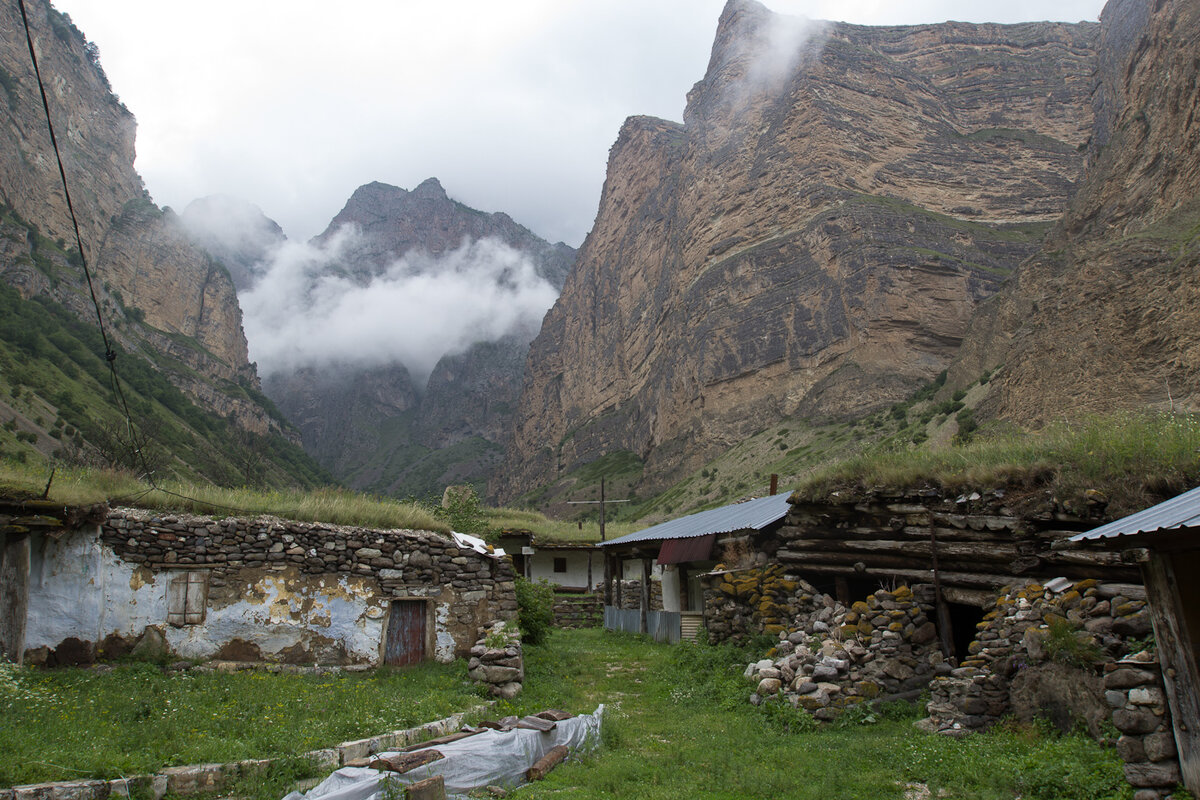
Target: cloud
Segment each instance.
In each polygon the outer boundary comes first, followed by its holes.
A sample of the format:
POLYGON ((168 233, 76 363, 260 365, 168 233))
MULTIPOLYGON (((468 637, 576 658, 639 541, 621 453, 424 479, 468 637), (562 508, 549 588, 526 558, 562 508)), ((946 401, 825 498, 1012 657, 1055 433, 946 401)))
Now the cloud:
POLYGON ((524 254, 496 239, 466 240, 456 249, 437 258, 413 250, 391 264, 385 272, 364 282, 351 277, 339 268, 340 259, 361 244, 362 233, 354 226, 344 226, 323 244, 285 243, 274 252, 258 283, 240 297, 251 356, 264 376, 305 366, 373 367, 402 363, 419 386, 423 386, 440 357, 465 351, 472 344, 518 333, 532 337, 558 294, 524 254))

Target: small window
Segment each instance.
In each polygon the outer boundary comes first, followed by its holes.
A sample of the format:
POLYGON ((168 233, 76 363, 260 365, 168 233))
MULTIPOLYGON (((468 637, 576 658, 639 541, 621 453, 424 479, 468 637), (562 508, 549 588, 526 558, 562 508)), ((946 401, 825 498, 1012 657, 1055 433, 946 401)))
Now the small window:
POLYGON ((199 624, 204 621, 207 601, 209 571, 204 570, 195 570, 172 574, 169 578, 167 600, 167 624, 177 627, 199 624))
POLYGON ((556 573, 567 573, 567 559, 564 557, 555 557, 553 560, 553 571, 556 573))

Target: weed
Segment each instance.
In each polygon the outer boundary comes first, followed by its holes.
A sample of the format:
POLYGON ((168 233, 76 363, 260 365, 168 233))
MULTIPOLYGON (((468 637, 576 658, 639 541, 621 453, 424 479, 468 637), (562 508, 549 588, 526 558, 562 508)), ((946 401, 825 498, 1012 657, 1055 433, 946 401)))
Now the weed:
POLYGON ((1090 668, 1105 660, 1106 656, 1103 649, 1090 634, 1079 630, 1066 620, 1060 618, 1050 620, 1044 644, 1047 655, 1051 660, 1077 667, 1090 668))

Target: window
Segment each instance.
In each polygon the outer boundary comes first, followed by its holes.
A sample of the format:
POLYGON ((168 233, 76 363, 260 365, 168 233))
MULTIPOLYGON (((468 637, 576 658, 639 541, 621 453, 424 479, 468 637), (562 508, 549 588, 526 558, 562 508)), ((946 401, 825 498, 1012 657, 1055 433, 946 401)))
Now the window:
POLYGON ((564 557, 555 557, 553 560, 553 571, 556 573, 567 573, 567 559, 564 557))
POLYGON ((172 574, 169 578, 167 596, 167 624, 177 627, 199 624, 204 621, 207 601, 209 571, 205 570, 192 570, 172 574))

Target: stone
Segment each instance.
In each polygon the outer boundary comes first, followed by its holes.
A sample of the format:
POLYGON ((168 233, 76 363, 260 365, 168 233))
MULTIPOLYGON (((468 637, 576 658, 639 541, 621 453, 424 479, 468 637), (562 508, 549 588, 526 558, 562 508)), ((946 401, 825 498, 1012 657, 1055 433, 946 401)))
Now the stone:
POLYGON ((1170 732, 1150 733, 1143 738, 1142 743, 1146 759, 1152 762, 1158 762, 1177 757, 1177 749, 1174 734, 1170 732))
POLYGON ((1123 735, 1118 738, 1115 746, 1118 754, 1124 762, 1128 763, 1145 761, 1146 759, 1142 737, 1136 736, 1123 735))
POLYGON ((1131 705, 1144 706, 1163 706, 1165 703, 1165 698, 1161 689, 1151 686, 1140 686, 1129 691, 1129 702, 1131 705))
POLYGON ((776 694, 780 691, 782 684, 778 678, 765 678, 757 685, 756 693, 761 696, 771 696, 776 694))
POLYGON ((1154 731, 1160 726, 1160 717, 1142 708, 1137 709, 1118 709, 1113 712, 1112 721, 1115 727, 1123 733, 1132 734, 1146 734, 1154 731))
POLYGON ((1157 677, 1155 673, 1146 670, 1127 667, 1123 667, 1108 673, 1104 679, 1105 688, 1116 689, 1127 689, 1157 682, 1157 677))
POLYGON ((1128 763, 1124 765, 1124 772, 1127 780, 1133 787, 1173 787, 1180 782, 1182 777, 1177 762, 1169 761, 1168 762, 1152 763, 1148 762, 1138 763, 1128 763))

